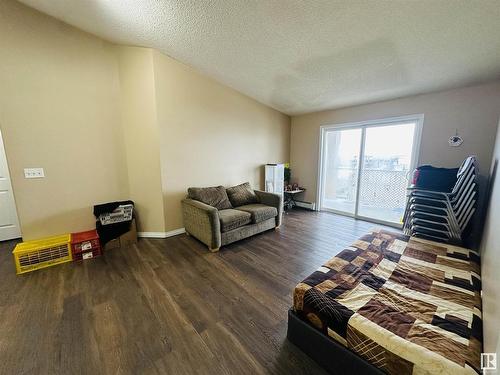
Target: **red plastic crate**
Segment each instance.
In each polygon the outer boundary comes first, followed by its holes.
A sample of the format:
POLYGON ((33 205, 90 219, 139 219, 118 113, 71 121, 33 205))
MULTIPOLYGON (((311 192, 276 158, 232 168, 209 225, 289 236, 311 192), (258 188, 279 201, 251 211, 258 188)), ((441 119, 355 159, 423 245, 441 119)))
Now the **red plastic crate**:
POLYGON ((81 260, 98 256, 102 254, 99 238, 96 230, 91 230, 89 231, 75 233, 71 234, 71 245, 73 257, 74 261, 81 260))
POLYGON ((81 261, 81 260, 93 258, 101 255, 101 251, 100 246, 99 248, 95 248, 91 250, 79 252, 80 253, 74 253, 73 256, 73 260, 76 261, 81 261))

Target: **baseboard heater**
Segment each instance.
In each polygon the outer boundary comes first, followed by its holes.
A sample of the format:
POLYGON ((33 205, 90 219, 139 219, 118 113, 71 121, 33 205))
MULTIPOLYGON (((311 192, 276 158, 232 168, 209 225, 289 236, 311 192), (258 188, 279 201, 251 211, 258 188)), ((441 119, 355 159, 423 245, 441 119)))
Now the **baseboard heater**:
POLYGON ((298 207, 304 208, 306 209, 313 210, 313 212, 316 208, 316 204, 312 202, 298 201, 296 201, 297 208, 298 207))

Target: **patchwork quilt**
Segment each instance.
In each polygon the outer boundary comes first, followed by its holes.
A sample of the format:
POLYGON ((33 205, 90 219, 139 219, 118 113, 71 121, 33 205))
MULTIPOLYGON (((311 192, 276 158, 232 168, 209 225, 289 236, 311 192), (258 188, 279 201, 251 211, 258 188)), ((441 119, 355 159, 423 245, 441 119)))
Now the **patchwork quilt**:
POLYGON ((389 374, 467 374, 480 372, 480 354, 482 350, 481 290, 479 256, 477 252, 463 248, 434 242, 382 230, 377 230, 364 236, 349 247, 327 262, 297 286, 294 291, 294 309, 298 315, 325 334, 336 340, 375 366, 389 374))

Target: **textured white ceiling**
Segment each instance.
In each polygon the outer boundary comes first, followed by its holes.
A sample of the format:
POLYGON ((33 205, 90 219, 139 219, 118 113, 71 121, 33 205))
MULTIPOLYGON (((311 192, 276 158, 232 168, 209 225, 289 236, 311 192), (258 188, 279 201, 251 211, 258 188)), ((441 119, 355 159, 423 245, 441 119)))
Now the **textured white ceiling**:
POLYGON ((465 85, 500 77, 500 0, 344 0, 340 1, 256 0, 20 0, 28 5, 84 30, 114 42, 153 47, 193 67, 213 78, 287 114, 297 114, 382 100, 465 85))

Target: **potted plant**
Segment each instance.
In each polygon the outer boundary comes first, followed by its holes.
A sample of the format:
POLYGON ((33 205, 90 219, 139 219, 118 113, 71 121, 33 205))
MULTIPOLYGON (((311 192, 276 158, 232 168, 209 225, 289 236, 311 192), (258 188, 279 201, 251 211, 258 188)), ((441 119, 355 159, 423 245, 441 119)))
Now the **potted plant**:
POLYGON ((286 163, 284 169, 284 180, 285 186, 289 185, 291 178, 291 170, 289 166, 289 163, 286 163))

